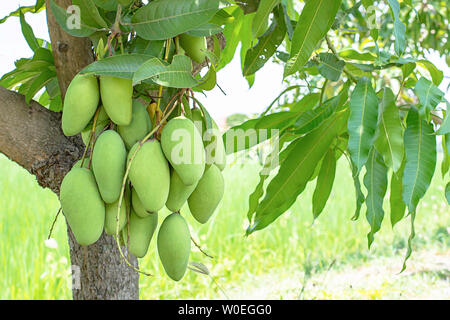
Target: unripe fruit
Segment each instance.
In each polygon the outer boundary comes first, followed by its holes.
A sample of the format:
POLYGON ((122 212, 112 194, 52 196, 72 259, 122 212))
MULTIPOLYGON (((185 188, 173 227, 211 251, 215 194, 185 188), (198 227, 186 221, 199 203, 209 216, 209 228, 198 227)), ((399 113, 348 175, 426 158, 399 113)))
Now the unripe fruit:
POLYGON ((186 271, 189 259, 191 243, 189 228, 184 218, 179 213, 173 213, 166 217, 161 226, 158 233, 157 244, 159 256, 166 273, 173 280, 178 281, 183 277, 186 271))
POLYGON ((176 171, 172 169, 170 184, 169 196, 166 203, 166 206, 170 211, 175 212, 179 211, 196 187, 197 184, 193 184, 189 186, 184 185, 176 171))
POLYGON ((81 245, 89 245, 95 243, 100 237, 103 231, 105 219, 105 206, 98 191, 94 176, 90 170, 83 168, 73 168, 64 178, 60 190, 60 198, 62 210, 73 233, 77 241, 81 245))
POLYGON ((202 176, 205 169, 205 153, 202 140, 200 134, 191 120, 183 117, 178 117, 170 120, 165 126, 161 135, 161 143, 164 154, 171 164, 185 185, 191 185, 197 183, 202 176))
POLYGON ((73 79, 68 88, 64 100, 64 105, 62 115, 62 130, 66 136, 72 136, 81 132, 87 125, 95 113, 99 102, 99 91, 97 77, 86 75, 76 75, 73 79))
POLYGON ((221 133, 216 123, 212 118, 212 129, 207 131, 205 123, 202 118, 202 114, 200 109, 193 109, 192 112, 192 119, 194 123, 199 131, 202 137, 205 149, 206 157, 206 164, 208 165, 215 164, 222 172, 225 167, 226 163, 226 153, 221 133))
MULTIPOLYGON (((95 133, 95 138, 97 138, 104 128, 108 125, 110 120, 103 106, 101 106, 100 109, 97 120, 96 124, 95 133)), ((91 121, 91 123, 81 132, 81 136, 84 144, 87 146, 92 130, 93 121, 91 121)))
MULTIPOLYGON (((115 235, 116 233, 117 221, 116 222, 117 217, 119 200, 117 200, 117 201, 111 204, 106 204, 105 230, 105 232, 109 235, 115 235)), ((124 197, 120 210, 119 219, 119 232, 123 229, 126 224, 126 206, 126 201, 124 197)))
POLYGON ((141 218, 137 216, 133 210, 131 210, 129 224, 124 227, 123 232, 123 239, 129 251, 135 256, 139 258, 144 257, 147 252, 150 243, 158 222, 158 213, 153 213, 145 218, 141 218), (129 239, 128 236, 128 231, 129 233, 129 239))
POLYGON ((214 165, 212 165, 206 169, 204 174, 197 186, 189 198, 188 201, 189 208, 194 218, 201 223, 206 223, 212 215, 223 197, 224 191, 224 179, 219 169, 214 165))
POLYGON ((149 115, 144 105, 143 105, 138 101, 134 99, 132 107, 132 118, 131 123, 127 126, 118 126, 118 131, 125 143, 128 150, 138 141, 142 139, 151 131, 152 127, 149 115))
POLYGON ((103 200, 107 203, 112 203, 118 200, 121 190, 125 171, 126 155, 127 157, 125 146, 119 134, 112 130, 107 130, 100 135, 95 144, 92 157, 92 168, 103 200))
POLYGON ((205 37, 201 37, 191 36, 187 34, 182 34, 179 38, 179 42, 181 46, 185 51, 186 55, 188 55, 191 59, 200 64, 205 60, 206 56, 205 52, 207 49, 207 45, 205 37))
MULTIPOLYGON (((170 177, 169 165, 162 151, 160 143, 156 140, 152 140, 144 143, 137 152, 130 167, 129 174, 129 178, 142 204, 147 211, 156 212, 160 210, 166 203, 169 191, 170 177)), ((136 143, 129 152, 128 161, 130 160, 139 144, 140 143, 136 143)))
MULTIPOLYGON (((83 162, 83 166, 82 167, 85 168, 89 169, 88 166, 89 162, 89 158, 85 158, 83 162)), ((76 162, 75 163, 72 168, 81 168, 81 165, 82 161, 81 159, 76 162)))
POLYGON ((125 126, 131 124, 132 112, 132 95, 133 93, 132 80, 109 76, 100 76, 100 90, 102 102, 108 115, 112 121, 118 125, 125 126))
POLYGON ((144 207, 135 189, 133 187, 132 192, 132 205, 133 209, 137 216, 138 216, 141 218, 143 218, 148 217, 151 213, 152 212, 148 212, 144 207))

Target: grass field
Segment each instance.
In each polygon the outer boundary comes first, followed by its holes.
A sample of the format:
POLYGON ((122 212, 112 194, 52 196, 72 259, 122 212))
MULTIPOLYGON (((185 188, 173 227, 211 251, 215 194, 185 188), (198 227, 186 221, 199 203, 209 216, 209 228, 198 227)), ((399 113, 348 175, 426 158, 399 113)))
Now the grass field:
MULTIPOLYGON (((260 298, 285 299, 306 298, 310 299, 347 298, 377 299, 382 298, 408 298, 421 296, 401 293, 418 291, 426 298, 450 298, 449 286, 450 272, 450 211, 445 201, 439 165, 432 185, 420 205, 416 221, 415 250, 405 273, 399 275, 409 230, 409 218, 402 221, 392 230, 389 221, 387 205, 382 229, 375 237, 375 242, 369 252, 366 235, 369 229, 363 211, 359 221, 350 221, 354 210, 354 189, 347 163, 343 160, 339 162, 337 175, 331 198, 319 219, 312 225, 311 203, 314 181, 288 212, 269 227, 247 238, 244 237, 248 198, 257 182, 258 164, 232 165, 225 170, 226 191, 220 207, 207 225, 200 225, 190 218, 186 207, 182 211, 188 218, 193 236, 214 259, 209 259, 193 247, 191 261, 201 262, 209 268, 211 277, 190 271, 179 284, 169 280, 164 274, 155 249, 155 238, 147 256, 140 260, 140 267, 157 276, 140 278, 141 299, 179 299, 260 298), (344 278, 361 279, 352 292, 344 278), (419 267, 431 272, 414 273, 419 267)), ((70 264, 65 222, 63 218, 58 219, 53 234, 55 241, 45 242, 55 214, 59 208, 58 199, 51 191, 38 186, 33 176, 0 154, 0 299, 70 299, 70 264)), ((169 212, 160 212, 160 220, 169 212)))

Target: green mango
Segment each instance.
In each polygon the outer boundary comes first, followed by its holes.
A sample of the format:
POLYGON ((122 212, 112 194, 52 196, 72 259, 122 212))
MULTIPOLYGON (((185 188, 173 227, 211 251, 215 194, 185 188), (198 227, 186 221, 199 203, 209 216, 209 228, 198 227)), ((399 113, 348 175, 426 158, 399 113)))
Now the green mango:
POLYGON ((224 181, 221 171, 214 165, 212 165, 206 169, 204 174, 197 186, 188 199, 189 208, 194 218, 202 224, 207 222, 214 212, 223 197, 224 191, 224 181))
POLYGON ((132 95, 133 93, 132 80, 109 76, 100 76, 100 94, 103 105, 108 115, 113 122, 121 126, 126 126, 131 123, 132 115, 132 95))
MULTIPOLYGON (((109 124, 110 120, 103 106, 101 106, 100 109, 96 124, 95 133, 95 138, 97 138, 106 126, 109 124)), ((91 131, 92 133, 93 120, 91 120, 87 127, 81 132, 81 136, 84 144, 87 146, 90 137, 91 131)))
POLYGON ((166 202, 166 206, 170 211, 175 212, 179 211, 188 198, 195 189, 197 184, 193 184, 189 186, 184 185, 176 171, 172 169, 170 184, 169 196, 166 202))
POLYGON ((205 37, 201 37, 191 36, 187 34, 182 34, 179 38, 179 42, 181 46, 185 51, 186 55, 196 62, 200 64, 205 60, 206 56, 205 51, 207 51, 207 45, 205 37))
POLYGON ((63 133, 67 136, 73 136, 83 131, 95 113, 99 103, 99 90, 97 78, 93 76, 83 75, 76 75, 69 85, 64 100, 64 105, 62 115, 62 127, 63 133))
POLYGON ((91 171, 85 168, 72 168, 63 180, 60 189, 60 199, 62 210, 71 229, 77 241, 81 245, 89 245, 95 243, 100 237, 103 231, 105 219, 105 205, 102 200, 96 184, 94 176, 91 171))
POLYGON ((132 205, 133 209, 137 216, 138 216, 141 218, 149 217, 148 216, 153 213, 147 211, 144 207, 135 189, 133 187, 132 192, 132 205))
POLYGON ((212 129, 209 131, 207 131, 205 122, 203 120, 202 113, 200 109, 192 109, 192 120, 202 136, 205 149, 206 157, 206 164, 208 165, 215 164, 222 172, 226 165, 226 153, 221 133, 216 123, 212 118, 212 129))
POLYGON ((180 116, 172 119, 164 126, 161 136, 161 144, 165 155, 185 185, 191 185, 197 183, 202 176, 205 169, 205 153, 201 136, 192 121, 184 117, 180 116))
POLYGON ((159 230, 157 240, 157 244, 159 256, 166 273, 173 280, 178 281, 183 277, 186 271, 189 259, 191 244, 190 233, 189 228, 184 218, 179 213, 173 213, 165 218, 159 230))
POLYGON ((133 101, 132 109, 133 113, 131 123, 127 126, 118 126, 118 131, 125 143, 127 149, 131 149, 134 144, 145 137, 152 129, 151 121, 145 106, 141 104, 137 99, 133 101))
POLYGON ((138 258, 141 258, 145 256, 147 252, 153 235, 158 223, 158 213, 156 212, 151 214, 145 218, 141 218, 137 216, 133 209, 131 211, 129 224, 124 227, 123 232, 123 238, 124 242, 131 253, 138 258), (128 236, 128 231, 129 233, 129 239, 128 236))
MULTIPOLYGON (((105 228, 105 232, 109 235, 115 235, 116 233, 117 221, 116 223, 118 209, 119 199, 117 201, 111 204, 106 204, 105 228)), ((127 207, 126 199, 124 198, 120 209, 119 220, 119 233, 123 229, 127 221, 126 217, 127 207)))
POLYGON ((103 199, 106 203, 114 203, 119 197, 123 183, 123 179, 125 172, 125 166, 127 153, 126 152, 125 146, 119 134, 112 130, 107 130, 100 135, 94 146, 92 158, 92 168, 101 194, 103 199))
MULTIPOLYGON (((89 169, 88 164, 89 166, 89 159, 87 156, 84 160, 83 165, 82 167, 85 168, 89 169)), ((72 167, 73 168, 81 168, 81 165, 82 161, 81 159, 76 162, 75 163, 72 167)))
MULTIPOLYGON (((160 143, 156 140, 152 140, 144 143, 137 152, 130 167, 129 174, 129 178, 135 190, 145 209, 150 212, 158 212, 165 204, 168 197, 170 181, 170 172, 168 163, 162 151, 160 143)), ((128 160, 129 162, 139 144, 139 142, 132 147, 129 153, 128 160)))

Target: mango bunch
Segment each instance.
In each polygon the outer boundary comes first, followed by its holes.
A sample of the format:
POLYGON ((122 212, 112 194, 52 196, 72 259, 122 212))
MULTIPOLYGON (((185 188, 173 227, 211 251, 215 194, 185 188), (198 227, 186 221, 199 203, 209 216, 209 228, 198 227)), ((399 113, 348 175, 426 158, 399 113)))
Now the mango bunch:
MULTIPOLYGON (((190 111, 191 119, 181 116, 170 119, 160 131, 160 140, 154 135, 143 141, 155 129, 145 105, 133 98, 133 88, 130 80, 106 76, 96 77, 88 75, 77 75, 70 84, 65 97, 62 118, 62 130, 69 137, 80 133, 88 149, 88 141, 93 140, 91 157, 78 161, 64 178, 59 192, 62 210, 79 245, 89 245, 95 243, 104 231, 110 235, 118 235, 121 242, 135 256, 141 258, 145 256, 158 225, 158 213, 166 206, 172 213, 163 220, 157 235, 157 245, 159 257, 168 276, 177 281, 183 277, 187 268, 191 245, 191 238, 188 224, 179 211, 186 202, 193 217, 200 223, 206 223, 215 211, 224 193, 224 180, 221 172, 225 165, 225 150, 219 130, 207 131, 200 109, 190 111)), ((217 130, 217 125, 213 122, 213 128, 217 130)))

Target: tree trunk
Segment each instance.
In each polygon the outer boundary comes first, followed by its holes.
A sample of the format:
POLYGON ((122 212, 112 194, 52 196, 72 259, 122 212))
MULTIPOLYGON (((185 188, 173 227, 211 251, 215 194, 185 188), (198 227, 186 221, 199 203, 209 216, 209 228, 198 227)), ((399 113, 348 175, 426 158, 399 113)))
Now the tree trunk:
MULTIPOLYGON (((59 195, 59 188, 63 178, 70 169, 75 161, 81 158, 84 146, 79 136, 67 138, 62 132, 60 122, 61 114, 52 112, 33 101, 28 106, 23 96, 19 94, 0 87, 0 151, 36 176, 38 182, 41 186, 49 188, 59 195)), ((114 238, 105 234, 94 244, 90 246, 81 246, 77 244, 68 226, 68 237, 72 267, 73 285, 72 290, 74 299, 139 299, 138 274, 122 260, 114 238)), ((64 32, 57 24, 52 14, 47 0, 47 19, 60 89, 63 98, 71 79, 85 66, 93 61, 93 54, 90 41, 86 38, 75 38, 64 32)), ((55 0, 57 4, 64 8, 72 4, 70 0, 55 0)), ((130 255, 128 260, 137 268, 137 259, 130 255)), ((128 254, 126 248, 123 248, 124 255, 128 254)))

